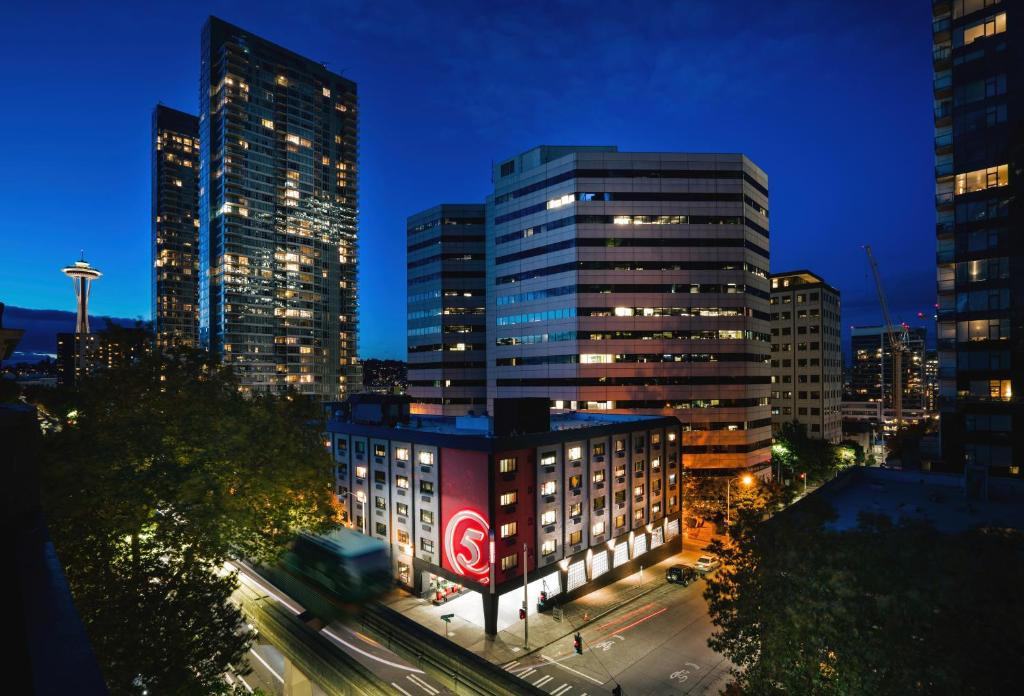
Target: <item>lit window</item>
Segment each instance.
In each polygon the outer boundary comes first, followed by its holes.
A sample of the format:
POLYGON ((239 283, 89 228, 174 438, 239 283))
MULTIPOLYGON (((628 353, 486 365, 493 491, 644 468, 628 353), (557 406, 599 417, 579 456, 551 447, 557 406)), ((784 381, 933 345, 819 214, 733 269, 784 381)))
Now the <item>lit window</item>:
POLYGON ((409 478, 405 476, 396 476, 396 486, 400 489, 409 489, 409 478))
POLYGON ((550 496, 555 495, 556 491, 556 482, 552 480, 543 482, 540 488, 540 494, 546 496, 550 496))
POLYGON ((509 570, 517 567, 518 561, 518 554, 510 554, 512 555, 504 556, 501 560, 501 566, 502 570, 509 570))
POLYGON ((261 119, 261 123, 263 127, 270 129, 274 129, 274 123, 272 120, 266 119, 261 119))
POLYGON ((569 538, 569 544, 574 546, 582 541, 582 530, 577 530, 570 533, 569 538))
POLYGON ((512 491, 501 494, 499 501, 501 506, 506 506, 515 504, 517 500, 517 491, 512 491))
POLYGON ((605 522, 599 522, 594 524, 592 528, 592 534, 595 536, 603 535, 605 532, 605 522))
POLYGON ((499 459, 499 469, 500 473, 511 473, 517 471, 517 463, 516 458, 512 457, 510 458, 505 458, 499 459))
POLYGON ((546 526, 555 524, 556 514, 554 510, 550 510, 543 513, 540 518, 540 522, 541 526, 546 526))
POLYGON ((419 517, 421 522, 425 524, 433 524, 433 512, 428 510, 421 510, 419 517))
POLYGON ((602 470, 598 470, 600 471, 595 472, 592 477, 593 483, 601 483, 605 481, 605 472, 602 470))
POLYGON ((402 461, 409 461, 409 450, 406 448, 396 448, 395 453, 395 459, 402 461))
POLYGON ((434 549, 434 544, 433 540, 422 538, 420 542, 420 548, 424 551, 428 553, 433 553, 434 549))
POLYGON ((553 540, 547 540, 542 544, 541 551, 541 555, 550 555, 554 553, 556 548, 556 542, 553 540))
POLYGON ((570 461, 581 460, 582 450, 581 446, 574 446, 568 449, 568 457, 570 461))
POLYGON ((513 521, 501 525, 500 530, 500 537, 504 539, 515 535, 517 531, 517 522, 513 521))
POLYGON ((1005 32, 1006 30, 1006 13, 1004 12, 997 15, 991 16, 973 25, 964 28, 962 45, 968 45, 979 39, 1005 32))
POLYGON ((981 190, 1008 185, 1008 165, 1004 164, 993 167, 957 174, 955 180, 955 194, 960 195, 981 190))
POLYGON ((363 466, 357 466, 355 469, 356 478, 365 479, 367 474, 367 467, 363 466))
POLYGON ((409 533, 404 530, 397 530, 397 541, 401 544, 408 545, 410 540, 409 533))
POLYGON ((331 92, 329 88, 325 87, 323 88, 322 89, 322 93, 324 97, 329 97, 331 96, 331 92))
POLYGON ((543 466, 554 466, 556 463, 556 454, 553 452, 546 452, 541 455, 540 464, 543 466))
POLYGON ((420 481, 420 493, 425 494, 434 494, 434 483, 431 481, 420 481))
POLYGON ((403 517, 408 516, 408 505, 404 503, 396 503, 396 514, 403 517))
POLYGON ((434 462, 434 456, 433 452, 427 451, 422 451, 418 453, 418 462, 423 465, 432 465, 434 462))

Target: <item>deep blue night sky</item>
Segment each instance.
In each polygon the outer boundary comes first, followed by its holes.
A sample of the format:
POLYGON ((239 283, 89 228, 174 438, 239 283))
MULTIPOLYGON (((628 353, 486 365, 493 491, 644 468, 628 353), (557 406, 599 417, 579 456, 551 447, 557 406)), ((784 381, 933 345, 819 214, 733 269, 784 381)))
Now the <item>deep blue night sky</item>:
POLYGON ((489 189, 489 164, 538 144, 617 144, 622 150, 743 151, 768 173, 770 181, 772 271, 811 268, 843 292, 844 325, 881 322, 861 244, 871 243, 879 257, 894 314, 905 321, 930 308, 935 296, 930 4, 919 1, 803 2, 680 0, 673 2, 479 2, 426 3, 336 0, 332 2, 12 3, 5 8, 0 34, 0 62, 4 69, 0 130, 5 136, 0 155, 0 301, 27 308, 74 309, 70 282, 58 273, 84 246, 88 260, 106 273, 94 288, 92 311, 104 315, 149 318, 150 114, 156 101, 190 112, 197 111, 200 30, 210 13, 324 63, 358 83, 361 106, 360 178, 361 356, 405 357, 404 224, 405 216, 438 202, 480 201, 489 189))

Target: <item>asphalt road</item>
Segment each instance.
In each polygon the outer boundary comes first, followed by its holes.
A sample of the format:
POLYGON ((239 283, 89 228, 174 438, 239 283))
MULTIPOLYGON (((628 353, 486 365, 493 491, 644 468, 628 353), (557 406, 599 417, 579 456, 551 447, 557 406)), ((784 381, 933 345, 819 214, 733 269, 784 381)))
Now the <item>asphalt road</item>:
POLYGON ((665 694, 718 694, 728 681, 729 661, 709 648, 706 642, 713 629, 702 594, 705 582, 699 581, 686 587, 666 584, 601 618, 580 631, 583 638, 583 655, 575 655, 572 636, 568 636, 520 659, 501 666, 556 696, 594 696, 608 694, 617 682, 624 696, 653 696, 665 694))
MULTIPOLYGON (((334 622, 320 630, 321 636, 333 643, 369 669, 378 677, 390 684, 395 693, 407 696, 435 696, 451 694, 449 690, 437 683, 421 669, 412 665, 373 639, 340 622, 334 622)), ((283 692, 284 660, 272 646, 257 645, 247 655, 248 663, 253 669, 252 673, 239 680, 245 686, 246 681, 252 688, 258 685, 269 693, 279 694, 283 692)), ((304 607, 281 590, 243 564, 238 564, 240 583, 247 585, 265 596, 267 601, 277 602, 297 615, 304 611, 304 607)))

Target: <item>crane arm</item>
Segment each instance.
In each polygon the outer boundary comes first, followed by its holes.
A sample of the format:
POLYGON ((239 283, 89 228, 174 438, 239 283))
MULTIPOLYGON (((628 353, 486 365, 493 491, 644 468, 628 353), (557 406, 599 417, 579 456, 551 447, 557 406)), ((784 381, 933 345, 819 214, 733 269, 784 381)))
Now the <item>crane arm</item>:
POLYGON ((864 247, 873 275, 875 285, 882 312, 885 325, 885 330, 888 335, 891 347, 895 350, 904 348, 904 342, 902 338, 902 332, 898 332, 896 326, 892 320, 883 287, 877 263, 872 252, 870 245, 865 245, 864 247))

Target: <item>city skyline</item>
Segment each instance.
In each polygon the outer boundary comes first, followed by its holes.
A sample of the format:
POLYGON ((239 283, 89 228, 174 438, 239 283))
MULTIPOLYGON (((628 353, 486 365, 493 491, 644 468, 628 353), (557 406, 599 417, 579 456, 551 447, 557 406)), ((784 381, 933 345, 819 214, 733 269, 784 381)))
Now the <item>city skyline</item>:
MULTIPOLYGON (((142 13, 107 9, 79 15, 74 8, 61 9, 66 20, 45 37, 41 62, 22 70, 14 88, 29 93, 41 75, 58 82, 82 113, 82 140, 60 150, 41 136, 53 101, 45 95, 23 100, 27 108, 1 117, 11 131, 25 133, 10 153, 26 162, 26 173, 5 190, 14 203, 4 240, 11 250, 0 262, 6 281, 0 295, 11 306, 62 310, 68 303, 52 268, 82 247, 108 274, 93 304, 98 315, 148 316, 149 114, 155 102, 196 113, 199 33, 209 11, 320 61, 360 83, 362 103, 360 228, 362 232, 360 356, 403 357, 405 299, 391 269, 384 273, 392 249, 404 242, 406 217, 441 200, 483 200, 490 163, 546 142, 615 142, 630 151, 745 152, 763 167, 773 182, 773 269, 812 267, 827 275, 844 294, 844 336, 850 325, 880 323, 866 264, 856 258, 862 243, 875 245, 898 318, 911 322, 934 304, 933 209, 926 204, 933 156, 930 137, 928 31, 914 34, 911 7, 880 14, 870 5, 829 10, 796 3, 768 12, 752 3, 746 10, 760 30, 723 37, 710 31, 721 14, 708 4, 645 17, 578 18, 566 8, 554 7, 529 20, 500 12, 483 21, 467 16, 468 5, 439 8, 433 15, 409 5, 401 12, 358 6, 350 12, 326 8, 281 18, 267 6, 191 5, 142 13), (108 35, 118 47, 90 46, 92 72, 113 74, 133 88, 113 92, 92 79, 57 73, 77 44, 65 26, 108 35), (462 32, 437 55, 425 55, 416 25, 447 26, 460 17, 480 31, 462 32), (560 48, 551 47, 553 27, 577 22, 581 30, 560 48), (742 52, 767 70, 740 86, 742 52), (484 48, 506 34, 528 36, 527 47, 484 48), (803 73, 829 56, 830 68, 822 80, 810 86, 803 73), (613 87, 588 93, 587 70, 599 69, 613 87), (628 30, 612 42, 593 41, 617 20, 628 30), (351 42, 337 41, 329 27, 353 25, 351 42), (46 164, 59 156, 66 159, 60 181, 46 164), (145 44, 147 29, 165 37, 157 48, 145 44), (904 163, 899 176, 880 176, 892 162, 904 163), (859 212, 869 199, 879 212, 867 220, 859 212), (771 39, 771 28, 785 26, 788 42, 771 39), (33 241, 44 232, 52 240, 43 250, 33 241), (46 206, 54 191, 69 205, 46 206), (651 50, 637 38, 648 32, 656 42, 651 50), (127 66, 121 59, 126 49, 137 57, 127 66), (507 75, 505 91, 492 75, 507 75), (99 176, 85 176, 88 167, 100 167, 99 176), (882 34, 867 43, 867 31, 882 34)), ((19 30, 4 49, 15 66, 24 61, 25 41, 45 11, 22 8, 10 25, 19 30)))

